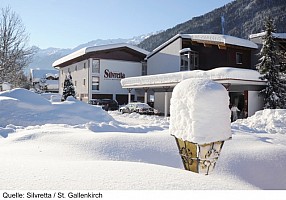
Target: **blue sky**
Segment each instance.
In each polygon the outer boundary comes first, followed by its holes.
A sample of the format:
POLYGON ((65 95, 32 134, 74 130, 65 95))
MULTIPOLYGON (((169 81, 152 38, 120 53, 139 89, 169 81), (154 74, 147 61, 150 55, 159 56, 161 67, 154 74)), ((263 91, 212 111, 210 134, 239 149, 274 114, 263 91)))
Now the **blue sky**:
POLYGON ((73 48, 83 43, 98 39, 106 39, 129 38, 143 34, 171 28, 192 18, 204 14, 233 1, 231 0, 140 0, 42 0, 0 0, 0 8, 8 6, 20 16, 27 31, 30 35, 30 45, 35 45, 41 48, 55 47, 62 48, 73 48))

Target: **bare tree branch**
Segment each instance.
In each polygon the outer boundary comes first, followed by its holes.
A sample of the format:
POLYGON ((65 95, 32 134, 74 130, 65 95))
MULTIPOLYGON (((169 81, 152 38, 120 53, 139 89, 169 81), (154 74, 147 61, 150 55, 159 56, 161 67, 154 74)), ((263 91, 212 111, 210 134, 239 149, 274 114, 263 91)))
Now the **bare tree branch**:
POLYGON ((30 62, 34 52, 32 48, 28 46, 29 35, 27 34, 24 26, 21 19, 16 13, 12 11, 10 7, 0 9, 0 83, 7 82, 12 83, 16 87, 21 85, 19 81, 23 79, 23 72, 30 62))

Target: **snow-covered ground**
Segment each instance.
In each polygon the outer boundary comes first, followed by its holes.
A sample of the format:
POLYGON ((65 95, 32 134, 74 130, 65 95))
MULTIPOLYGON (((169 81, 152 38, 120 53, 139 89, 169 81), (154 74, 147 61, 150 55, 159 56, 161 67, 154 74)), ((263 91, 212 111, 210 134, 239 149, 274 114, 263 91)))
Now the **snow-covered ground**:
POLYGON ((232 123, 232 140, 226 141, 215 169, 210 175, 197 174, 184 170, 174 137, 169 134, 169 119, 157 116, 146 116, 135 114, 121 114, 116 111, 107 113, 100 108, 70 98, 65 102, 52 102, 38 95, 23 89, 17 89, 0 93, 0 156, 1 160, 0 175, 0 190, 14 189, 55 190, 64 190, 73 189, 82 190, 101 189, 106 190, 113 189, 190 190, 198 189, 211 190, 221 190, 286 189, 286 137, 285 133, 286 123, 286 110, 268 110, 260 111, 250 118, 232 123))

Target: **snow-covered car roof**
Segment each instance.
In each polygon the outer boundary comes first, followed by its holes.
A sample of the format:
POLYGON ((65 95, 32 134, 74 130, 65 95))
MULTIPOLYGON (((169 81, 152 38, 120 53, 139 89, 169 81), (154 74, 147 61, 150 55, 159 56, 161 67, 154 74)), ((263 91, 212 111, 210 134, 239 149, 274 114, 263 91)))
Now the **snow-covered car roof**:
POLYGON ((136 106, 141 108, 148 107, 149 109, 150 106, 148 104, 144 103, 137 103, 136 106))

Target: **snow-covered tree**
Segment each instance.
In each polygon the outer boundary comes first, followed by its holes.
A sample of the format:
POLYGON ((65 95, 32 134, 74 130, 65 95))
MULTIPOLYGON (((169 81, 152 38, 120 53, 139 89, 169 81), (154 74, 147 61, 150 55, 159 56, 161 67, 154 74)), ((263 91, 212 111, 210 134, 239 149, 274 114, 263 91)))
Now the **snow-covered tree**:
POLYGON ((34 85, 35 92, 40 94, 46 92, 47 90, 47 85, 46 81, 47 81, 45 76, 41 77, 43 78, 40 78, 39 82, 34 85))
POLYGON ((277 47, 272 34, 276 31, 273 24, 273 20, 269 18, 265 22, 265 34, 263 37, 263 45, 259 55, 261 56, 260 61, 257 65, 257 69, 262 74, 261 79, 266 81, 267 84, 265 89, 260 92, 264 95, 264 108, 273 109, 285 108, 286 93, 285 76, 285 71, 282 66, 280 61, 281 59, 279 55, 281 55, 277 47))
POLYGON ((74 96, 72 97, 76 98, 75 95, 75 91, 74 86, 72 82, 72 77, 70 74, 65 77, 63 92, 62 99, 64 101, 66 100, 68 96, 74 96))

